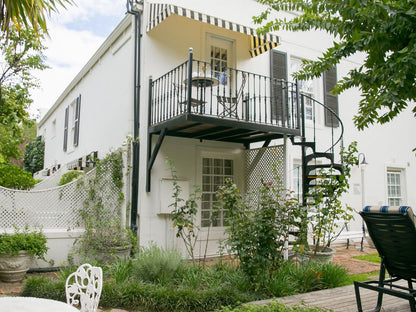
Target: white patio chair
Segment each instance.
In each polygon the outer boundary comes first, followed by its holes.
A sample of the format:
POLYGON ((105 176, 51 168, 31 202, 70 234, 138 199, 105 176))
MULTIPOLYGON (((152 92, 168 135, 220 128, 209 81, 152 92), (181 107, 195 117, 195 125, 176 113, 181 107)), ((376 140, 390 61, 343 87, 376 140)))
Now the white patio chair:
POLYGON ((66 281, 66 287, 65 285, 67 303, 80 309, 81 312, 96 312, 98 307, 102 289, 103 277, 101 267, 94 267, 89 264, 82 264, 75 272, 69 275, 66 281))

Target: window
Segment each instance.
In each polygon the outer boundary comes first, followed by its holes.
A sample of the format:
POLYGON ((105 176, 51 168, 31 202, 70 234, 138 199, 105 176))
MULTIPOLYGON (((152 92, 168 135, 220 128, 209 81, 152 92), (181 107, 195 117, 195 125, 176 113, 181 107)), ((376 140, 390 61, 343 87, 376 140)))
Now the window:
POLYGON ((388 205, 393 206, 397 206, 401 205, 403 201, 402 182, 401 176, 402 174, 400 170, 393 170, 389 169, 387 172, 387 189, 388 201, 388 205))
MULTIPOLYGON (((302 80, 298 81, 299 88, 299 92, 307 96, 304 98, 305 116, 305 120, 312 120, 313 118, 313 104, 311 98, 314 98, 315 91, 314 89, 315 81, 313 80, 309 80, 305 81, 302 80)), ((291 58, 290 63, 290 76, 292 80, 293 80, 292 74, 300 70, 302 65, 302 60, 298 58, 291 58)))
POLYGON ((216 202, 216 192, 219 187, 225 185, 225 179, 229 178, 233 179, 234 170, 233 169, 233 160, 229 159, 211 158, 203 158, 202 163, 202 188, 201 211, 201 227, 209 227, 212 221, 212 226, 225 226, 226 224, 225 211, 221 210, 214 210, 216 202))
POLYGON ((213 76, 217 77, 223 85, 227 85, 228 84, 227 79, 228 57, 227 49, 211 45, 211 49, 210 54, 212 69, 213 76))
POLYGON ((79 127, 80 117, 81 99, 81 95, 79 95, 76 100, 75 104, 74 113, 74 123, 73 140, 73 144, 74 146, 78 146, 79 140, 79 127))
POLYGON ((69 107, 66 107, 65 111, 64 124, 64 130, 63 147, 63 151, 66 152, 67 150, 68 131, 69 113, 69 107))
POLYGON ((52 122, 51 131, 51 138, 54 138, 56 135, 56 120, 55 118, 52 122))
POLYGON ((78 96, 75 101, 70 104, 65 110, 64 131, 63 151, 72 151, 74 147, 77 147, 79 143, 79 132, 80 118, 81 100, 81 96, 78 96), (71 129, 70 137, 73 139, 73 144, 68 146, 69 129, 71 129))
POLYGON ((295 160, 293 165, 292 182, 292 189, 294 192, 293 196, 298 199, 299 202, 302 202, 302 166, 300 162, 295 160))
POLYGON ((232 77, 230 77, 231 72, 228 72, 228 68, 233 67, 233 58, 232 54, 233 46, 233 41, 227 39, 209 35, 207 38, 208 42, 207 43, 209 59, 211 66, 211 71, 213 76, 219 79, 220 83, 225 86, 230 86, 231 84, 232 77))

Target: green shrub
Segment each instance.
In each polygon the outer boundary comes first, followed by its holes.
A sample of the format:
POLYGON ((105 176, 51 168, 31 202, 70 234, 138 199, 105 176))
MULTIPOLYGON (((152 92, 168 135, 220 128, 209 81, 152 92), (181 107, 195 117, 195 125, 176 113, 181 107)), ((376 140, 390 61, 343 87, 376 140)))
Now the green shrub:
MULTIPOLYGON (((139 259, 133 259, 131 263, 132 272, 128 278, 124 279, 130 269, 127 261, 120 261, 105 267, 103 290, 99 305, 106 308, 117 308, 129 310, 152 311, 190 311, 197 312, 218 310, 223 312, 232 311, 238 312, 251 311, 267 312, 272 311, 295 312, 317 312, 322 310, 308 309, 301 307, 284 307, 274 303, 267 307, 247 306, 236 307, 242 303, 325 288, 329 286, 341 286, 345 270, 338 266, 330 264, 316 264, 300 265, 290 262, 284 263, 272 276, 270 284, 259 284, 256 288, 239 268, 223 265, 215 265, 211 267, 199 266, 182 262, 175 270, 173 265, 167 270, 169 274, 164 273, 160 275, 156 274, 152 275, 153 282, 143 280, 141 275, 137 274, 139 259), (224 305, 229 307, 221 309, 224 305), (163 276, 162 279, 155 276, 163 276), (115 277, 118 273, 120 277, 115 277), (258 291, 253 291, 254 287, 258 291)), ((24 286, 23 295, 27 296, 48 298, 62 300, 64 295, 64 283, 70 269, 57 274, 58 279, 49 279, 30 276, 24 286)), ((152 259, 164 266, 165 262, 156 259, 155 253, 147 252, 148 262, 152 259)), ((140 269, 147 268, 156 271, 151 265, 147 264, 140 269)), ((166 258, 166 250, 159 249, 156 253, 161 252, 166 258)))
POLYGON ((270 294, 274 296, 289 295, 296 293, 302 293, 317 290, 337 287, 345 285, 348 280, 348 275, 347 270, 340 266, 330 263, 327 264, 310 262, 303 265, 299 265, 293 262, 287 262, 283 265, 282 265, 273 277, 278 281, 284 281, 288 287, 283 289, 283 285, 279 285, 282 289, 284 293, 274 293, 275 290, 270 289, 270 294), (290 293, 290 288, 292 289, 290 293))
POLYGON ((338 287, 345 285, 347 285, 349 279, 348 272, 345 268, 339 265, 335 265, 330 263, 326 263, 328 264, 323 264, 320 268, 322 274, 321 278, 322 288, 326 289, 338 287))
POLYGON ((83 175, 84 175, 84 172, 80 171, 72 170, 62 174, 62 175, 60 180, 58 184, 60 186, 64 185, 73 181, 79 178, 83 175))
POLYGON ((205 288, 216 287, 219 283, 225 287, 233 288, 241 292, 245 292, 250 293, 252 289, 252 284, 243 272, 237 268, 232 266, 218 264, 210 267, 208 267, 197 265, 187 265, 177 272, 176 283, 185 287, 195 288, 205 288))
POLYGON ((219 188, 217 192, 217 198, 226 214, 228 225, 226 231, 228 235, 227 244, 238 259, 241 268, 253 283, 260 282, 268 282, 273 274, 283 262, 283 254, 285 246, 286 237, 292 226, 296 226, 296 219, 300 214, 302 208, 290 192, 284 189, 275 169, 273 167, 275 181, 263 182, 263 186, 254 193, 243 196, 237 187, 230 179, 226 179, 225 185, 219 188))
POLYGON ((123 283, 127 281, 131 275, 133 269, 132 260, 128 259, 121 259, 121 260, 114 262, 114 264, 109 267, 108 272, 110 276, 112 276, 117 284, 123 283))
POLYGON ((44 260, 44 257, 47 252, 48 248, 46 245, 47 244, 47 240, 44 234, 40 231, 31 231, 27 228, 21 231, 15 227, 15 232, 11 234, 5 233, 0 233, 0 254, 17 255, 19 251, 23 250, 32 255, 44 260))
POLYGON ((160 248, 155 245, 150 245, 149 247, 141 250, 136 256, 133 262, 132 274, 136 276, 138 279, 149 282, 166 282, 174 277, 176 273, 181 267, 183 263, 181 255, 178 251, 171 249, 164 249, 160 248))
POLYGON ((66 301, 65 294, 65 280, 48 278, 41 276, 29 276, 24 282, 22 291, 21 295, 25 297, 32 297, 45 298, 57 300, 62 301, 66 301))
POLYGON ((7 164, 0 164, 0 186, 13 189, 27 190, 33 188, 35 184, 35 180, 33 178, 31 173, 26 171, 15 165, 7 164))

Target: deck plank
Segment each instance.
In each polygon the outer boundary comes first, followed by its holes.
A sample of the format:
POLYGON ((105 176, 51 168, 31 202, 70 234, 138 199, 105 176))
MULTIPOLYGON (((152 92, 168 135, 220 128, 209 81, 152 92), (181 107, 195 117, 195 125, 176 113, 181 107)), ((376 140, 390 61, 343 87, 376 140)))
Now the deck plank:
MULTIPOLYGON (((329 309, 336 312, 358 312, 355 296, 354 286, 352 285, 341 287, 311 292, 303 294, 299 294, 285 297, 275 299, 287 305, 303 305, 311 307, 319 307, 329 309)), ((382 310, 384 312, 410 312, 410 308, 407 300, 387 295, 384 294, 382 310)), ((364 311, 372 310, 375 307, 377 299, 377 293, 370 290, 361 288, 360 290, 362 303, 364 311)), ((252 302, 251 304, 258 304, 262 305, 272 301, 273 300, 263 300, 261 301, 252 302)))

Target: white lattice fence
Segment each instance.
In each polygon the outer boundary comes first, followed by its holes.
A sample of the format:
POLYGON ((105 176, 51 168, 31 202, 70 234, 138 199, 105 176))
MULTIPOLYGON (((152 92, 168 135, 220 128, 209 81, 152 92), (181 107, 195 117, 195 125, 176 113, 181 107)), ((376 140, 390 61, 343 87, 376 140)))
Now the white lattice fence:
MULTIPOLYGON (((9 189, 0 187, 0 230, 10 229, 14 227, 22 228, 26 226, 30 228, 55 229, 76 229, 82 227, 79 211, 83 206, 84 202, 88 195, 87 186, 92 180, 97 170, 92 170, 80 179, 59 187, 35 191, 25 191, 9 189)), ((120 204, 118 191, 112 183, 111 172, 106 171, 100 178, 100 192, 105 195, 103 200, 103 204, 110 207, 114 212, 120 204)))

